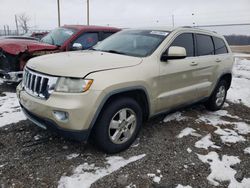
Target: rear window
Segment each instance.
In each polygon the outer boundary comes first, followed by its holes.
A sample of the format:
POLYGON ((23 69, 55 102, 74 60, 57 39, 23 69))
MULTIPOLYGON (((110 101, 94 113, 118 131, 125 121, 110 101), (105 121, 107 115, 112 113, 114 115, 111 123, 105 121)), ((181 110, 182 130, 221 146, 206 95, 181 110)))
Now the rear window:
POLYGON ((213 42, 211 36, 200 34, 196 34, 197 51, 197 55, 199 56, 212 55, 214 54, 214 47, 213 42))
POLYGON ((221 39, 216 37, 213 37, 213 39, 215 47, 215 54, 221 54, 228 53, 228 51, 225 43, 224 40, 221 39))

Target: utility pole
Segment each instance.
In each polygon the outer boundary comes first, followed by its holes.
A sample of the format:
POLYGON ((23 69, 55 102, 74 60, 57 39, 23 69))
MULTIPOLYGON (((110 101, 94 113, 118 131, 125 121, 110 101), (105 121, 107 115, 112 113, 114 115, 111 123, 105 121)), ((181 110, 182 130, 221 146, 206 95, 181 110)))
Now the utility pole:
POLYGON ((57 0, 58 16, 58 25, 60 28, 61 24, 60 21, 61 23, 60 16, 60 0, 57 0))
POLYGON ((16 34, 19 35, 18 23, 17 19, 17 15, 15 15, 15 19, 16 29, 16 34))
POLYGON ((10 32, 9 25, 6 25, 7 29, 8 35, 10 35, 10 32))
POLYGON ((89 22, 89 0, 87 0, 87 25, 91 24, 89 22))
POLYGON ((174 15, 172 15, 172 26, 175 27, 175 24, 174 15))
POLYGON ((6 32, 6 26, 4 24, 4 35, 6 36, 7 35, 6 32))

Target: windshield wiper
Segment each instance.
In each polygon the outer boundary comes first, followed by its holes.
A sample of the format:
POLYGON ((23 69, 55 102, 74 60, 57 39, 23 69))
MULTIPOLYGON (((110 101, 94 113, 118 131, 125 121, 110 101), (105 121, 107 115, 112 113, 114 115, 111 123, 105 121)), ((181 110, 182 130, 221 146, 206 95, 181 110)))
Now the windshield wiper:
POLYGON ((117 54, 126 55, 125 53, 114 50, 102 50, 100 51, 111 53, 117 54))

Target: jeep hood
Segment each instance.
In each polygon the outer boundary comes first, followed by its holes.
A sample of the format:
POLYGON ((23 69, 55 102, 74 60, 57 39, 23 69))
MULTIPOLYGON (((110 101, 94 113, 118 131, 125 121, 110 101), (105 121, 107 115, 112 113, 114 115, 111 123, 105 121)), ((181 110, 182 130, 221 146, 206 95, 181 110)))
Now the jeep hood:
POLYGON ((53 45, 48 44, 33 40, 19 39, 1 39, 0 42, 0 49, 1 49, 6 52, 13 55, 17 55, 22 52, 29 51, 27 52, 32 53, 36 51, 47 50, 54 50, 58 49, 58 47, 53 45))
POLYGON ((27 67, 33 70, 47 74, 56 76, 73 77, 83 78, 88 74, 94 72, 112 69, 121 68, 132 66, 134 66, 142 62, 142 58, 128 56, 97 51, 93 51, 89 50, 90 51, 81 51, 69 52, 40 56, 32 59, 28 61, 27 67))

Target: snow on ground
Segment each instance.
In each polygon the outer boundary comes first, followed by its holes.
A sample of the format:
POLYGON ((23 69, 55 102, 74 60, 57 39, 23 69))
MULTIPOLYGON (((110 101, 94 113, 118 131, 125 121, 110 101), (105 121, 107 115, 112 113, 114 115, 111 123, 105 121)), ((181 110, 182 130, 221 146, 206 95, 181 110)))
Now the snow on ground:
POLYGON ((237 164, 241 162, 239 158, 235 156, 231 156, 223 155, 221 159, 217 153, 213 151, 214 152, 211 152, 206 155, 199 155, 198 153, 198 158, 204 163, 209 163, 211 172, 207 178, 210 183, 215 186, 219 186, 221 182, 225 181, 229 181, 229 188, 234 188, 238 187, 245 188, 249 188, 250 186, 250 178, 244 178, 241 182, 241 183, 236 180, 234 176, 238 172, 232 168, 230 167, 237 164))
POLYGON ((176 188, 192 188, 192 187, 188 185, 186 186, 185 186, 178 184, 176 188))
POLYGON ((227 99, 232 102, 237 103, 242 103, 247 106, 250 107, 250 64, 250 60, 242 60, 236 59, 235 64, 233 70, 233 78, 231 87, 228 92, 227 99))
POLYGON ((157 170, 157 174, 152 173, 148 173, 147 176, 151 178, 152 178, 153 182, 158 183, 159 184, 161 180, 162 176, 163 177, 160 170, 157 170))
POLYGON ((190 153, 193 151, 189 148, 187 148, 187 152, 190 153))
POLYGON ((246 148, 244 150, 245 155, 246 154, 250 154, 250 147, 246 148))
POLYGON ((125 187, 127 188, 136 188, 136 185, 132 183, 131 183, 127 186, 125 187))
POLYGON ((221 141, 224 143, 233 143, 246 141, 246 139, 245 138, 234 131, 230 129, 222 129, 219 127, 217 127, 217 129, 214 133, 218 134, 219 136, 220 134, 221 141))
POLYGON ((22 120, 25 120, 26 118, 22 112, 20 108, 18 100, 15 93, 9 93, 7 92, 2 94, 6 96, 1 96, 0 99, 0 127, 13 123, 16 123, 22 120))
POLYGON ((70 160, 74 158, 76 158, 81 154, 73 153, 71 154, 66 156, 67 160, 70 160))
POLYGON ((80 165, 73 171, 73 175, 71 176, 62 176, 59 182, 58 188, 73 188, 78 187, 85 188, 89 188, 91 185, 93 183, 99 179, 104 177, 110 174, 131 163, 141 159, 146 156, 144 155, 146 154, 141 154, 141 155, 130 157, 129 159, 125 159, 122 157, 117 156, 107 157, 106 159, 106 163, 107 163, 106 167, 96 167, 95 164, 91 164, 85 163, 81 165, 80 165))
POLYGON ((215 145, 215 143, 211 141, 211 134, 208 134, 200 140, 195 143, 195 147, 199 148, 208 149, 210 147, 219 149, 220 147, 215 145))
POLYGON ((196 121, 199 122, 204 122, 213 126, 217 128, 217 130, 213 132, 216 134, 221 136, 220 137, 223 143, 233 143, 245 141, 246 139, 242 136, 240 134, 244 135, 250 133, 250 125, 246 124, 248 123, 238 121, 242 119, 237 116, 233 116, 229 114, 226 110, 220 110, 216 112, 207 112, 206 114, 200 115, 198 120, 196 121), (228 128, 222 129, 220 126, 222 125, 231 125, 235 126, 233 128, 234 130, 228 128), (222 119, 223 115, 225 117, 229 117, 235 120, 235 122, 223 120, 222 119))
MULTIPOLYGON (((225 110, 218 110, 220 111, 212 112, 208 112, 205 114, 200 115, 199 117, 200 118, 195 121, 199 122, 197 123, 202 122, 213 125, 213 126, 225 124, 229 124, 231 122, 226 121, 221 119, 222 116, 226 116, 232 118, 233 118, 233 116, 229 115, 227 111, 225 110)), ((238 119, 238 118, 236 115, 235 117, 237 117, 236 119, 238 119)))
POLYGON ((177 135, 177 138, 182 138, 186 136, 190 135, 198 137, 201 136, 200 134, 196 133, 196 130, 192 128, 188 127, 184 129, 179 133, 181 134, 177 135))
POLYGON ((176 113, 169 114, 164 118, 163 122, 169 122, 175 120, 175 121, 179 121, 187 119, 189 117, 182 116, 182 113, 180 112, 174 112, 176 113))

